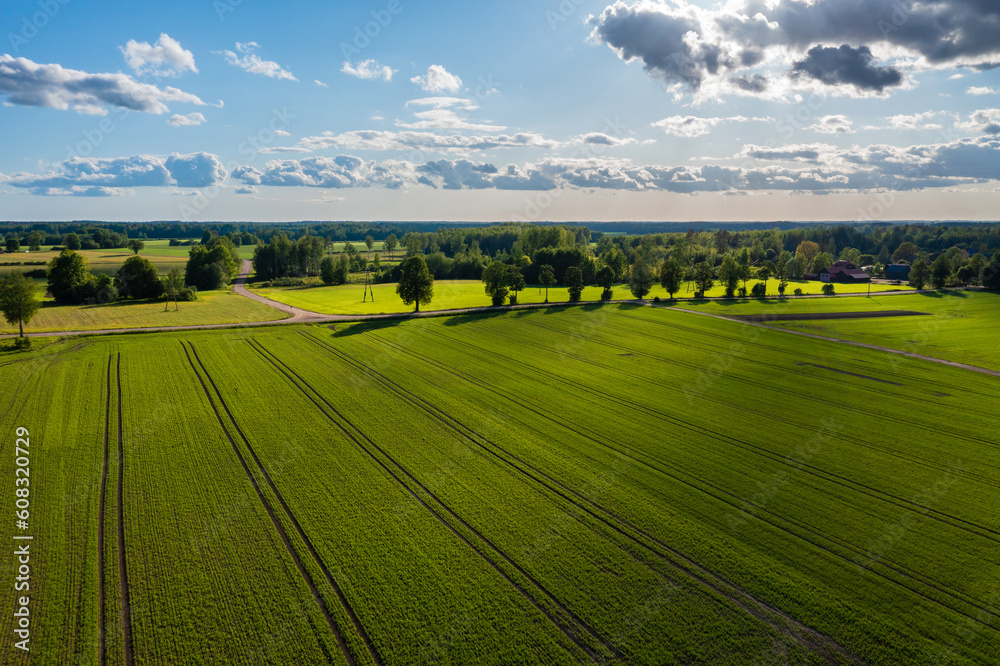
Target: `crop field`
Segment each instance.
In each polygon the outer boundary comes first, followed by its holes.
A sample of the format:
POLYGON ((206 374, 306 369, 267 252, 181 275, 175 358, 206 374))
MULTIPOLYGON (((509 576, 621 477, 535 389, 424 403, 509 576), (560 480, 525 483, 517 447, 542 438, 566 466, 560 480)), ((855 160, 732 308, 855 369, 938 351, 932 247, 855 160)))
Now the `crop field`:
MULTIPOLYGON (((395 284, 374 284, 375 300, 364 301, 364 284, 352 284, 334 287, 316 286, 281 288, 255 288, 251 285, 254 292, 273 300, 311 311, 326 314, 366 315, 410 312, 412 308, 403 305, 395 291, 395 284)), ((481 281, 460 281, 443 280, 435 282, 433 303, 424 310, 446 310, 490 306, 491 302, 481 281)), ((519 294, 519 304, 545 303, 545 290, 532 285, 519 294)), ((805 294, 822 294, 822 284, 817 282, 790 282, 788 291, 789 295, 797 288, 802 288, 805 294)), ((563 287, 554 287, 547 292, 551 303, 564 303, 568 301, 568 290, 563 287)), ((586 287, 583 292, 582 301, 599 301, 602 289, 598 287, 586 287)), ((614 299, 632 299, 627 284, 614 287, 614 299)), ((665 301, 670 296, 658 284, 646 298, 651 299, 658 297, 665 301)), ((859 285, 837 285, 841 293, 859 293, 863 288, 859 285)), ((707 294, 711 297, 724 297, 724 288, 717 287, 707 294)), ((687 298, 694 296, 685 287, 676 297, 687 298)), ((909 290, 903 287, 878 287, 886 291, 909 290)), ((769 281, 770 290, 776 295, 777 282, 769 281)))
MULTIPOLYGON (((1000 503, 997 379, 915 360, 896 369, 885 354, 670 310, 624 306, 561 308, 411 321, 70 339, 27 354, 0 357, 0 405, 6 442, 20 426, 31 432, 32 662, 49 664, 264 663, 407 664, 443 663, 816 664, 987 663, 1000 652, 1000 503)), ((11 634, 14 594, 0 595, 0 610, 11 634)), ((9 639, 0 644, 0 663, 22 663, 9 639)), ((14 455, 0 456, 0 479, 14 479, 14 455)), ((14 514, 14 492, 0 492, 0 514, 14 514)))
MULTIPOLYGON (((288 316, 268 306, 240 296, 229 290, 198 293, 198 301, 178 303, 176 312, 173 301, 165 312, 165 302, 141 302, 121 301, 109 304, 83 305, 57 305, 51 298, 43 300, 43 306, 24 330, 27 335, 45 332, 102 330, 107 329, 132 329, 171 326, 203 325, 276 321, 288 316)), ((17 334, 17 328, 0 319, 0 335, 17 334)), ((45 287, 42 281, 39 288, 39 298, 44 293, 45 287)))
POLYGON ((875 319, 840 319, 816 321, 770 321, 769 325, 820 335, 881 346, 1000 371, 1000 347, 997 343, 1000 329, 1000 294, 980 291, 951 291, 863 298, 809 299, 759 302, 747 301, 732 303, 685 303, 678 306, 721 315, 762 315, 779 317, 786 314, 865 312, 884 310, 904 310, 924 313, 928 316, 875 319))

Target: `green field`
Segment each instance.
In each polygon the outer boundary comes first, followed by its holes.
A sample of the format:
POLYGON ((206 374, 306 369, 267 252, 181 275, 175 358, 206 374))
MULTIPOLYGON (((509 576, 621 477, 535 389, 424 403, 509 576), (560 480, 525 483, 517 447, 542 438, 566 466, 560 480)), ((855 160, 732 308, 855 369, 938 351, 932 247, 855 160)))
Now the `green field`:
POLYGON ((926 317, 899 317, 872 319, 845 319, 814 321, 771 321, 769 325, 810 333, 871 344, 978 366, 1000 371, 1000 347, 997 343, 1000 329, 1000 294, 992 292, 952 291, 862 298, 809 299, 761 302, 747 301, 720 303, 683 303, 677 306, 722 315, 760 315, 777 316, 794 313, 829 313, 901 310, 926 313, 926 317))
MULTIPOLYGON (((623 306, 561 308, 409 321, 66 340, 38 352, 0 357, 0 410, 10 454, 0 459, 9 492, 0 493, 0 513, 14 518, 15 427, 31 430, 32 654, 38 664, 97 663, 102 644, 110 664, 133 663, 378 663, 879 664, 988 664, 1000 651, 1000 493, 996 378, 919 361, 895 368, 886 354, 669 310, 623 306)), ((21 663, 8 628, 0 663, 21 663)), ((15 594, 0 595, 0 611, 11 623, 15 594)))
MULTIPOLYGON (((263 304, 240 296, 229 290, 212 292, 200 292, 197 301, 178 303, 176 312, 173 301, 166 312, 164 302, 143 302, 121 301, 109 304, 83 305, 57 305, 51 298, 43 300, 43 306, 25 328, 25 335, 44 332, 150 328, 154 327, 243 323, 281 320, 287 315, 263 304)), ((0 319, 0 335, 18 333, 18 326, 11 326, 4 320, 0 319)), ((45 289, 44 282, 39 282, 38 289, 40 299, 45 289)))
MULTIPOLYGON (((374 284, 375 301, 362 302, 365 294, 363 283, 336 287, 316 286, 259 289, 249 285, 254 292, 273 300, 310 311, 326 314, 342 314, 359 315, 411 312, 412 307, 404 306, 395 291, 396 284, 374 284)), ((459 281, 444 280, 435 282, 433 302, 423 310, 449 310, 492 305, 490 299, 485 293, 483 283, 479 281, 459 281)), ((545 303, 545 290, 535 286, 530 286, 519 294, 519 304, 545 303)), ((823 286, 817 282, 792 282, 789 287, 789 294, 798 286, 806 294, 820 294, 823 286)), ((549 290, 549 300, 555 304, 569 301, 566 288, 556 287, 549 290)), ((599 301, 602 290, 598 287, 586 287, 582 297, 583 301, 599 301)), ((616 299, 632 299, 628 284, 615 286, 614 295, 616 299)), ((841 293, 857 293, 867 290, 867 286, 855 285, 836 285, 841 293)), ((646 298, 668 299, 669 295, 658 284, 646 298)), ((707 294, 711 297, 724 297, 724 288, 717 287, 707 294)), ((692 295, 683 290, 676 297, 686 298, 692 295)), ((885 290, 909 290, 903 287, 886 287, 885 290)), ((771 280, 768 287, 776 289, 777 283, 771 280)))

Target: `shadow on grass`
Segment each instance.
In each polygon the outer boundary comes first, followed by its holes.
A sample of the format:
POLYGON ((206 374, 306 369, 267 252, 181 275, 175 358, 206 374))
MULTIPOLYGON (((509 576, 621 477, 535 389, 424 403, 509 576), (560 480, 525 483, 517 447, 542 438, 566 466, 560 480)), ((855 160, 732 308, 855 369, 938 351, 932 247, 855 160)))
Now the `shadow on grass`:
POLYGON ((377 331, 394 327, 407 320, 404 316, 399 318, 385 319, 354 323, 347 322, 331 324, 325 327, 332 331, 332 337, 337 338, 345 338, 353 336, 377 331))
POLYGON ((968 293, 964 290, 960 291, 954 290, 935 290, 937 291, 924 292, 918 295, 925 297, 939 299, 950 296, 965 299, 969 297, 968 293))
POLYGON ((464 314, 451 316, 444 320, 443 325, 452 327, 505 316, 513 312, 519 312, 521 311, 501 310, 492 310, 490 311, 464 314))

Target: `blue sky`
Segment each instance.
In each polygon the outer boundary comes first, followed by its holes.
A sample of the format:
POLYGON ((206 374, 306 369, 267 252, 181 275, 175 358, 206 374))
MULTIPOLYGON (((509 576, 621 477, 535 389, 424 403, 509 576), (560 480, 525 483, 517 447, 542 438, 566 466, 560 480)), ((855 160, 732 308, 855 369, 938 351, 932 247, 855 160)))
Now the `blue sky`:
POLYGON ((920 3, 915 0, 731 0, 727 3, 647 0, 478 3, 405 0, 347 3, 188 0, 160 3, 7 0, 0 9, 0 219, 217 220, 748 220, 997 219, 1000 197, 1000 7, 984 0, 920 3))

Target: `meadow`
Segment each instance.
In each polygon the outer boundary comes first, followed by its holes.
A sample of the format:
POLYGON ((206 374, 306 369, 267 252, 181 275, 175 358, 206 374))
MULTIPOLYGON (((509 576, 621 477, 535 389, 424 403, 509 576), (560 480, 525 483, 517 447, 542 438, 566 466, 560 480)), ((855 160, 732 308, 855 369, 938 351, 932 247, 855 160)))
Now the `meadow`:
MULTIPOLYGON (((363 283, 331 287, 315 284, 302 287, 280 287, 260 288, 250 284, 254 292, 273 300, 310 311, 326 314, 357 315, 400 313, 411 311, 412 307, 404 306, 395 291, 396 284, 374 284, 375 300, 364 300, 365 292, 363 283)), ((483 282, 476 281, 440 280, 435 282, 433 302, 423 310, 447 310, 491 306, 490 298, 485 294, 483 282)), ((534 284, 518 294, 519 304, 545 303, 545 289, 534 284)), ((801 288, 806 295, 822 295, 822 284, 814 281, 792 281, 787 292, 790 296, 796 288, 801 288)), ((549 303, 568 303, 568 290, 563 287, 554 287, 548 290, 549 303)), ((591 286, 584 288, 582 301, 600 301, 602 288, 591 286)), ((868 289, 867 285, 837 285, 838 293, 865 293, 868 289)), ((620 284, 614 287, 614 298, 623 300, 633 298, 627 284, 620 284)), ((670 296, 658 283, 646 298, 668 300, 670 296)), ((686 283, 676 298, 693 298, 692 288, 686 283)), ((725 295, 724 288, 716 285, 707 295, 719 299, 725 295)), ((875 289, 889 291, 911 290, 907 287, 889 286, 875 289)), ((772 280, 767 284, 772 294, 776 296, 777 282, 772 280)), ((747 288, 751 288, 756 281, 750 281, 747 288)))
MULTIPOLYGON (((1 431, 31 430, 32 533, 41 547, 32 561, 34 663, 152 663, 297 663, 404 664, 446 663, 813 664, 988 663, 1000 650, 1000 536, 996 378, 917 361, 896 368, 885 354, 676 311, 626 305, 588 306, 405 321, 87 338, 62 341, 37 352, 0 357, 0 381, 19 388, 0 394, 1 431)), ((2 456, 0 478, 14 479, 14 456, 2 456)), ((0 596, 0 611, 11 623, 14 594, 0 596)), ((0 644, 0 662, 16 662, 11 640, 0 644)), ((13 492, 0 493, 0 513, 13 513, 13 492)))
POLYGON ((1000 347, 997 343, 997 333, 1000 329, 1000 295, 994 292, 954 290, 907 295, 877 296, 870 298, 793 299, 766 301, 750 301, 699 303, 683 303, 677 306, 720 315, 761 315, 778 319, 766 322, 771 326, 881 346, 1000 371, 1000 347), (786 314, 868 312, 881 310, 904 310, 923 313, 928 316, 863 319, 838 319, 807 321, 783 321, 779 318, 786 314))
MULTIPOLYGON (((57 305, 51 298, 43 299, 43 306, 25 328, 26 335, 45 332, 151 328, 155 327, 249 323, 285 319, 287 315, 268 306, 243 297, 228 290, 199 293, 196 301, 178 303, 170 302, 165 311, 165 302, 146 302, 120 301, 108 304, 80 305, 57 305)), ((18 329, 0 318, 0 335, 17 334, 18 329)), ((45 292, 45 282, 40 282, 37 288, 40 299, 45 292)))

